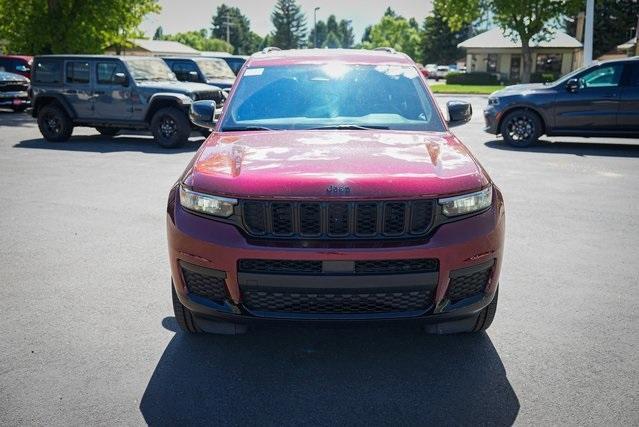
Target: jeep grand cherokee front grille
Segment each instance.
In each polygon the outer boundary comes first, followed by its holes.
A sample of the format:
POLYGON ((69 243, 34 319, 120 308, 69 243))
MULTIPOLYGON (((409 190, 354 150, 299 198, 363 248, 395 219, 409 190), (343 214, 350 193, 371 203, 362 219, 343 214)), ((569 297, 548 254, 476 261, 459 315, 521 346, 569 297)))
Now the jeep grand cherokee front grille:
POLYGON ((429 231, 433 221, 435 201, 431 200, 374 202, 365 201, 357 202, 300 202, 278 201, 246 201, 241 201, 243 226, 250 235, 268 238, 309 239, 381 239, 423 236, 429 231))

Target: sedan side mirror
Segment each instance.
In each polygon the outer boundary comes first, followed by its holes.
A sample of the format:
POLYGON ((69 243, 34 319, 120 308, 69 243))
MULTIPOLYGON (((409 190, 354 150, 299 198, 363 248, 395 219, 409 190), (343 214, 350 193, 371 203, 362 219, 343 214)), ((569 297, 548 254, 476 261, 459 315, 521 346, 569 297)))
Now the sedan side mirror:
POLYGON ((447 106, 449 119, 448 123, 449 127, 461 125, 469 122, 472 116, 472 107, 470 103, 463 101, 453 100, 447 102, 447 106))
POLYGON ((566 89, 567 91, 572 93, 576 92, 579 88, 579 80, 575 78, 572 78, 571 80, 570 78, 566 84, 566 89))
POLYGON ((114 74, 114 83, 118 85, 125 86, 129 85, 128 84, 128 79, 125 73, 119 72, 114 74))
POLYGON ((216 105, 215 101, 209 100, 202 101, 197 101, 192 103, 190 108, 189 115, 191 122, 197 126, 207 129, 212 129, 215 125, 215 115, 216 105))

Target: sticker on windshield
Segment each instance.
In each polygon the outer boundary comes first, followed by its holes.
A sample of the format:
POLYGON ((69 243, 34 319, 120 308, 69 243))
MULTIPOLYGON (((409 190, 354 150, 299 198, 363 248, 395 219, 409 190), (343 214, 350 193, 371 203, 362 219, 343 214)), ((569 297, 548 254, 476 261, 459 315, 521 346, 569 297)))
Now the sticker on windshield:
POLYGON ((249 68, 244 72, 244 76, 258 76, 263 74, 264 68, 249 68))

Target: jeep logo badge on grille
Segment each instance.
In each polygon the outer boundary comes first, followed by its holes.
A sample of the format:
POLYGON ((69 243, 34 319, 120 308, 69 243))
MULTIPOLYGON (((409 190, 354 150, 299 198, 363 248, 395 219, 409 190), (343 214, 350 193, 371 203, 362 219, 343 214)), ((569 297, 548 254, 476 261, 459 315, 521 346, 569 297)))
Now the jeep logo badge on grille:
POLYGON ((350 194, 351 189, 347 186, 338 186, 330 185, 327 189, 327 193, 332 194, 342 194, 347 195, 345 194, 350 194))

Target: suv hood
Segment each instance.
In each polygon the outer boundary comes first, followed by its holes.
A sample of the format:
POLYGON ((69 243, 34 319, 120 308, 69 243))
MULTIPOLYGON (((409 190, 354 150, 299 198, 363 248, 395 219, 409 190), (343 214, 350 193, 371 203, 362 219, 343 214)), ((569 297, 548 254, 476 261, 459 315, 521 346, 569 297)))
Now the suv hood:
POLYGON ((427 196, 438 196, 474 191, 488 184, 488 177, 466 148, 450 133, 426 132, 314 130, 310 131, 261 131, 213 133, 198 152, 184 178, 184 182, 195 190, 205 193, 243 198, 345 198, 356 199, 379 198, 409 198, 427 196), (329 194, 327 190, 329 186, 349 187, 349 193, 329 194))
POLYGON ((197 92, 207 92, 216 89, 209 85, 201 83, 173 81, 144 81, 136 83, 140 89, 146 89, 158 92, 161 91, 187 94, 197 92))
POLYGON ((535 83, 531 84, 521 84, 511 85, 492 93, 491 96, 505 96, 527 94, 536 93, 550 89, 552 89, 552 86, 541 83, 535 83))

